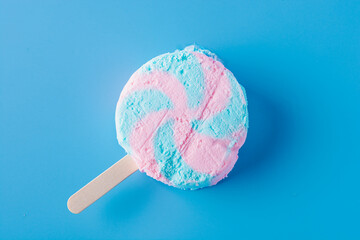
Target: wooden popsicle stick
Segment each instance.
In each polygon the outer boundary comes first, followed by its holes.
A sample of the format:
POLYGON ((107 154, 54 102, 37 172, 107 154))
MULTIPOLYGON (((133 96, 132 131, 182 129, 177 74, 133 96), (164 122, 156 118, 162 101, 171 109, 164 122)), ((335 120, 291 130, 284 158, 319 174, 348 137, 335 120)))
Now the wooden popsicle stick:
POLYGON ((127 155, 90 182, 71 196, 68 200, 67 205, 69 210, 73 213, 78 214, 97 200, 137 170, 138 170, 138 166, 129 155, 127 155))

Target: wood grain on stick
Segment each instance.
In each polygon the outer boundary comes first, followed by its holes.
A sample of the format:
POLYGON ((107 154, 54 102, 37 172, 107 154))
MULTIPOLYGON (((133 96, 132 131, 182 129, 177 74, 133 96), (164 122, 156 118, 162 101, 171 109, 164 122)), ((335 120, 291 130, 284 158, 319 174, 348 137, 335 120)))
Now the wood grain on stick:
POLYGON ((68 208, 71 212, 76 214, 79 213, 89 206, 113 188, 121 182, 126 178, 138 170, 138 166, 136 164, 128 154, 109 168, 70 197, 67 203, 68 208))

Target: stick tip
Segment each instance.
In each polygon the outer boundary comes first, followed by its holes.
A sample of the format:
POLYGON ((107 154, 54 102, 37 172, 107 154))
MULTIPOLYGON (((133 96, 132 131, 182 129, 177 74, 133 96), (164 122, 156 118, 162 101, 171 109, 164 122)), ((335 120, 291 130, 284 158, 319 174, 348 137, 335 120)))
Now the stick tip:
POLYGON ((74 204, 74 195, 73 195, 68 199, 67 204, 68 210, 73 213, 76 214, 80 213, 82 210, 76 207, 76 204, 74 204))

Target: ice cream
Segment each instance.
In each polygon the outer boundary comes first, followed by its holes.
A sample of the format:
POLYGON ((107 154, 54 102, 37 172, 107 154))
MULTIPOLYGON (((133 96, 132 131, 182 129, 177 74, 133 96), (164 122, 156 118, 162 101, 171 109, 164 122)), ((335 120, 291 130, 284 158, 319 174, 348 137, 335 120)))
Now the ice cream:
POLYGON ((116 110, 116 122, 117 136, 119 143, 133 159, 138 166, 140 171, 145 173, 153 178, 169 185, 183 189, 196 189, 216 184, 230 172, 238 158, 237 154, 246 139, 248 124, 248 117, 247 102, 244 88, 239 84, 232 73, 226 69, 214 54, 207 50, 201 49, 196 46, 190 46, 182 50, 178 50, 172 53, 167 53, 154 58, 145 64, 133 74, 121 93, 116 110))

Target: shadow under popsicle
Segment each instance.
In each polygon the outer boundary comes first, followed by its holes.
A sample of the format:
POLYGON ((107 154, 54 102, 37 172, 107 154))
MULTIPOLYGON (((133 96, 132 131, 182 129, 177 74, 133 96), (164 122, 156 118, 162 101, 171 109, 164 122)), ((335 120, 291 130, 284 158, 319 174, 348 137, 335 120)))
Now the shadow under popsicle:
MULTIPOLYGON (((272 96, 260 92, 260 91, 246 85, 247 96, 249 104, 248 108, 249 112, 249 129, 246 141, 242 148, 239 150, 237 163, 235 164, 234 169, 230 172, 228 180, 231 181, 240 181, 245 177, 253 177, 262 174, 263 170, 270 171, 278 163, 276 157, 290 141, 292 133, 290 126, 292 122, 291 113, 288 112, 286 103, 276 99, 276 95, 272 96)), ((223 182, 227 184, 227 180, 223 182)))
POLYGON ((141 213, 147 206, 149 202, 149 198, 152 194, 153 190, 150 185, 150 182, 139 179, 139 178, 148 177, 138 171, 132 175, 112 190, 114 192, 113 195, 105 205, 105 217, 108 221, 116 224, 125 222, 130 220, 130 219, 138 217, 141 213))

